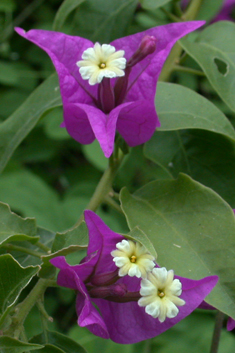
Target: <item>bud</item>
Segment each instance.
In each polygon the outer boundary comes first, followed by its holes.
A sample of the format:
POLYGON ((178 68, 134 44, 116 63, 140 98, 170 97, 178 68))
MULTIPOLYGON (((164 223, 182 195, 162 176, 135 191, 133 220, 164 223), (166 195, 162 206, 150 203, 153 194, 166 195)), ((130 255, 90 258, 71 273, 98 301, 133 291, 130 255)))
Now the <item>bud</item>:
POLYGON ((126 286, 123 284, 115 284, 110 286, 94 287, 91 289, 89 291, 90 296, 94 298, 102 298, 111 297, 109 298, 116 297, 124 297, 127 292, 126 286))
POLYGON ((156 45, 157 39, 153 36, 149 36, 147 35, 142 38, 139 48, 137 50, 129 60, 127 63, 127 66, 131 67, 135 65, 149 55, 153 53, 156 49, 156 45))
POLYGON ((112 284, 116 282, 119 278, 118 273, 118 269, 115 271, 104 273, 97 275, 93 276, 90 281, 92 285, 97 286, 111 285, 112 284))

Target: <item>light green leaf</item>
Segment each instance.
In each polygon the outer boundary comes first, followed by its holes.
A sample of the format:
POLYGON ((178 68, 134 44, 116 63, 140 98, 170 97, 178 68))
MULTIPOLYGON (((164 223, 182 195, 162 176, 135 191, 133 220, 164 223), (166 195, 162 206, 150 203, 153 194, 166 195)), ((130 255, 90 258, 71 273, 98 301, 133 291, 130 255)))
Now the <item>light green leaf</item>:
POLYGON ((219 282, 212 292, 207 298, 207 302, 235 319, 235 284, 234 280, 235 262, 235 218, 232 210, 225 201, 210 189, 194 181, 186 175, 180 175, 177 180, 163 180, 151 182, 140 189, 131 196, 125 187, 121 193, 122 207, 131 230, 138 225, 150 239, 154 246, 158 255, 158 263, 169 269, 173 268, 177 275, 197 279, 214 274, 219 275, 219 282))
POLYGON ((27 135, 34 127, 44 112, 53 107, 61 105, 61 100, 58 82, 57 75, 53 74, 32 93, 29 97, 7 120, 0 124, 0 172, 3 170, 15 150, 27 135))
POLYGON ((1 353, 22 353, 33 350, 43 348, 43 346, 41 345, 35 344, 31 344, 17 340, 11 337, 5 336, 0 336, 0 345, 1 353))
POLYGON ((182 39, 180 42, 184 49, 201 67, 213 87, 225 103, 229 106, 231 110, 235 111, 235 102, 234 97, 235 83, 234 79, 235 73, 235 43, 232 39, 235 35, 235 24, 230 21, 218 21, 201 32, 194 44, 186 39, 182 39))
POLYGON ((38 240, 40 238, 36 236, 36 223, 35 219, 26 218, 22 218, 11 211, 8 205, 0 202, 0 245, 1 245, 7 242, 16 241, 28 241, 35 244, 38 240))
POLYGON ((163 6, 167 3, 171 1, 172 0, 140 0, 141 6, 145 9, 155 9, 163 6))
POLYGON ((53 25, 53 30, 58 31, 60 31, 63 25, 70 13, 74 10, 82 3, 87 0, 64 0, 62 4, 60 5, 59 9, 56 14, 53 25))
POLYGON ((21 292, 28 284, 32 278, 38 272, 39 266, 32 266, 24 268, 19 265, 19 264, 10 254, 0 255, 0 269, 1 267, 0 276, 1 289, 0 294, 0 313, 1 319, 0 318, 1 324, 9 309, 15 303, 21 292))
POLYGON ((219 133, 229 137, 235 140, 235 132, 233 127, 224 114, 208 100, 190 89, 176 84, 166 83, 159 83, 156 98, 156 109, 162 126, 158 130, 163 131, 170 130, 187 129, 185 128, 202 129, 219 133))
MULTIPOLYGON (((45 339, 44 334, 41 334, 32 338, 30 342, 42 344, 46 343, 55 346, 55 347, 60 349, 65 353, 86 353, 85 349, 77 343, 68 337, 57 332, 49 331, 47 331, 47 342, 45 342, 45 339)), ((50 353, 47 351, 45 351, 45 353, 50 353)))

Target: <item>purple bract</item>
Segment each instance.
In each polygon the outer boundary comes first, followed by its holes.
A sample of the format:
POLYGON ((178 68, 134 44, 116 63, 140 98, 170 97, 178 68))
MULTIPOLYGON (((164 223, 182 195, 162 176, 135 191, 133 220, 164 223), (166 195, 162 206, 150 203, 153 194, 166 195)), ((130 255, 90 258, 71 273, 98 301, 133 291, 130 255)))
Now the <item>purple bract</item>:
POLYGON ((183 36, 203 25, 205 21, 195 21, 193 22, 175 23, 157 27, 116 40, 111 43, 117 50, 124 50, 127 63, 125 74, 126 81, 120 78, 106 78, 99 84, 91 85, 81 77, 77 64, 85 50, 94 46, 91 41, 77 36, 71 36, 57 32, 42 30, 31 30, 27 32, 20 28, 16 28, 17 33, 34 43, 48 53, 52 60, 58 73, 63 104, 64 116, 64 121, 63 125, 75 140, 83 144, 91 144, 95 138, 99 141, 101 147, 106 157, 110 156, 113 152, 116 129, 129 146, 136 146, 149 140, 160 123, 156 114, 154 101, 156 90, 157 81, 164 63, 174 43, 183 36), (143 42, 145 37, 156 39, 156 48, 152 53, 143 42), (102 101, 106 101, 105 109, 102 101), (99 88, 103 81, 103 87, 99 88))
POLYGON ((110 253, 116 248, 116 244, 124 239, 124 237, 114 232, 108 228, 98 216, 91 211, 85 211, 85 219, 89 232, 89 243, 86 257, 78 265, 72 266, 67 263, 64 257, 58 257, 50 260, 53 265, 60 269, 58 280, 59 285, 73 289, 77 291, 76 309, 78 317, 78 324, 83 327, 87 327, 92 333, 106 339, 110 338, 117 343, 130 344, 154 337, 165 331, 187 316, 201 304, 204 299, 211 291, 217 282, 218 276, 213 276, 207 277, 200 280, 193 280, 181 277, 175 276, 182 284, 182 293, 180 297, 187 303, 183 306, 179 307, 179 312, 177 316, 171 319, 167 318, 163 323, 149 315, 145 312, 144 308, 139 306, 137 302, 140 297, 139 291, 141 278, 125 276, 123 277, 118 277, 118 270, 110 253), (97 305, 99 312, 93 305, 97 305))

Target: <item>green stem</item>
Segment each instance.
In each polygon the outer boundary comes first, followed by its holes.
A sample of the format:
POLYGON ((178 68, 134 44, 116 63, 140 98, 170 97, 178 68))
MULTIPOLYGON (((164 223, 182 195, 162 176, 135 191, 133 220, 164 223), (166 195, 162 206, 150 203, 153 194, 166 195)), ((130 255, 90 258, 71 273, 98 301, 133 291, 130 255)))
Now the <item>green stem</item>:
POLYGON ((38 241, 35 245, 39 248, 47 253, 48 253, 52 250, 44 244, 38 241))
POLYGON ((210 353, 217 353, 218 351, 220 338, 222 326, 223 326, 224 315, 225 314, 219 311, 218 311, 216 315, 215 321, 215 325, 213 334, 211 346, 210 353))
POLYGON ((190 21, 195 19, 197 15, 204 0, 192 0, 188 7, 186 11, 182 17, 180 17, 184 20, 190 21))
POLYGON ((123 213, 122 210, 118 203, 116 201, 115 202, 111 196, 107 195, 104 200, 107 204, 120 213, 124 214, 123 213))
POLYGON ((191 68, 178 65, 174 65, 173 70, 176 71, 184 72, 197 75, 200 76, 205 76, 204 72, 197 70, 191 68))
POLYGON ((181 22, 182 20, 173 14, 169 12, 163 7, 160 8, 162 12, 164 12, 169 19, 174 22, 181 22))
POLYGON ((16 313, 14 317, 12 317, 12 323, 11 327, 7 333, 8 335, 13 336, 16 338, 18 338, 22 329, 25 319, 32 308, 37 301, 44 293, 46 289, 50 284, 52 280, 40 279, 28 295, 24 300, 24 301, 17 305, 16 310, 15 308, 16 313))
MULTIPOLYGON (((182 49, 178 42, 174 45, 174 46, 165 63, 159 78, 160 81, 168 81, 171 74, 174 69, 175 64, 177 64, 181 55, 182 51, 182 49)), ((187 21, 195 19, 200 8, 201 4, 203 0, 192 0, 186 12, 182 15, 181 19, 187 21)))
MULTIPOLYGON (((109 166, 106 170, 101 178, 91 199, 86 208, 87 209, 94 211, 98 208, 100 204, 104 201, 106 197, 112 189, 112 183, 118 169, 121 163, 122 159, 123 156, 119 157, 119 159, 116 158, 111 155, 109 163, 110 161, 109 166)), ((83 213, 76 223, 72 228, 72 229, 79 225, 83 221, 84 217, 83 213)), ((116 152, 115 155, 116 157, 116 152)))
POLYGON ((31 249, 25 248, 23 247, 10 244, 2 244, 4 245, 0 246, 8 251, 17 251, 25 253, 31 255, 35 257, 42 258, 40 257, 46 254, 35 251, 31 249))

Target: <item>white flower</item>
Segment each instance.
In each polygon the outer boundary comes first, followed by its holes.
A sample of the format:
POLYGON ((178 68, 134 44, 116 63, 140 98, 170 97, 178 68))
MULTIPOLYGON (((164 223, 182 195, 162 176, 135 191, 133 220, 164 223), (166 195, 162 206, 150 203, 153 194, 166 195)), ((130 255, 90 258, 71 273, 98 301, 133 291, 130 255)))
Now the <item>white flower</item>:
POLYGON ((116 266, 120 268, 119 273, 118 273, 120 277, 127 275, 127 274, 132 277, 135 276, 139 278, 147 278, 147 272, 151 272, 155 265, 154 261, 154 257, 148 253, 144 246, 138 243, 128 240, 121 240, 123 241, 116 244, 117 250, 113 250, 110 254, 114 257, 113 260, 115 262, 116 266))
POLYGON ((82 55, 82 60, 76 63, 78 67, 80 67, 79 71, 81 75, 84 80, 89 80, 89 85, 94 85, 101 82, 104 77, 111 78, 119 77, 125 75, 124 70, 126 66, 126 59, 122 56, 124 56, 125 52, 124 50, 115 51, 115 47, 107 44, 103 44, 95 43, 94 48, 89 48, 84 51, 82 55))
POLYGON ((140 293, 142 297, 138 300, 138 305, 145 308, 145 312, 150 315, 154 318, 158 318, 160 322, 164 322, 167 316, 169 318, 173 318, 178 315, 179 310, 176 306, 183 306, 186 302, 178 297, 182 294, 182 286, 181 282, 177 279, 173 280, 174 276, 173 270, 167 271, 166 268, 154 268, 152 272, 148 274, 148 278, 141 281, 141 288, 140 293))

